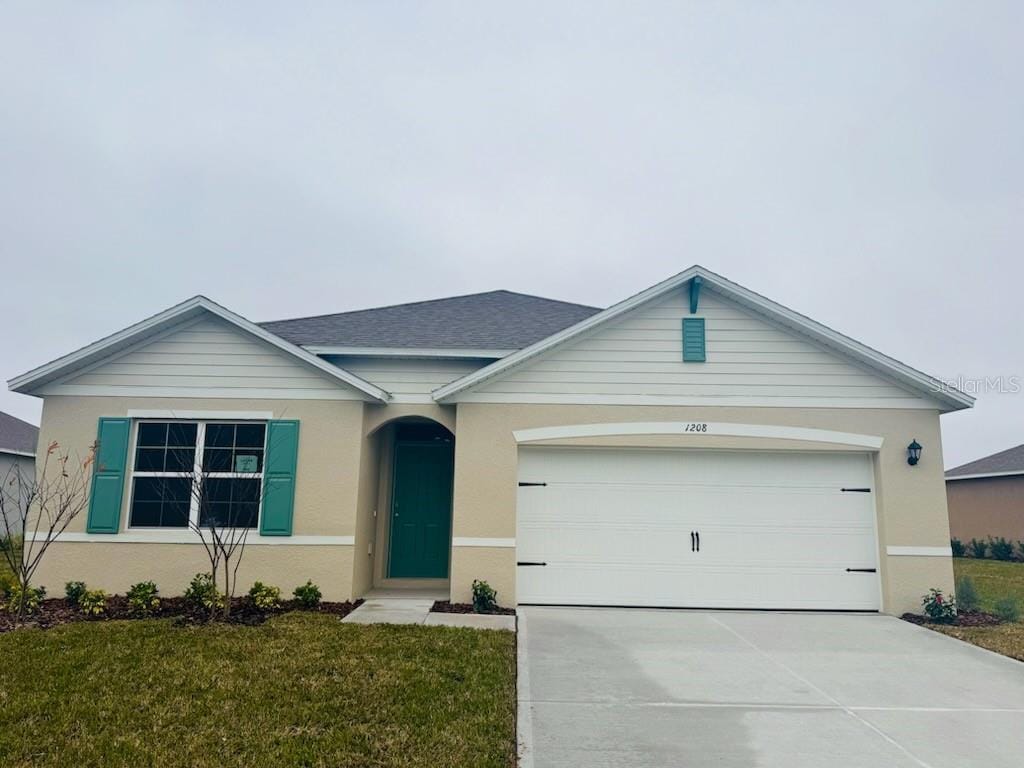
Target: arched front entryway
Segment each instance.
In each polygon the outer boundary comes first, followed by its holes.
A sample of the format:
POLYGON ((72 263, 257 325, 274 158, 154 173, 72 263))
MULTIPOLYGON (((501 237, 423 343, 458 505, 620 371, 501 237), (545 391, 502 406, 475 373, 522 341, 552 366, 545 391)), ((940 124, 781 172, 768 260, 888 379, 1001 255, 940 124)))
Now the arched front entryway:
POLYGON ((378 586, 421 586, 440 587, 448 583, 450 565, 455 435, 440 423, 423 417, 411 416, 390 421, 374 432, 379 458, 379 483, 376 534, 377 547, 374 559, 374 584, 378 586))

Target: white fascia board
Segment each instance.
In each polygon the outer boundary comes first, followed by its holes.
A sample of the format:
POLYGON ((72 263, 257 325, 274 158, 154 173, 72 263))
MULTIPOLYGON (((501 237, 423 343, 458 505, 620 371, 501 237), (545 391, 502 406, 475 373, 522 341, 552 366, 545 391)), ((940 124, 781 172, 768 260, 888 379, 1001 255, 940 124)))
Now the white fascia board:
POLYGON ((338 346, 322 345, 303 345, 303 349, 315 355, 327 355, 373 357, 420 358, 448 358, 497 359, 505 357, 517 351, 514 349, 472 348, 467 349, 457 348, 407 348, 338 346))
POLYGON ((35 458, 36 454, 33 452, 4 448, 0 448, 0 455, 16 456, 18 457, 35 458))
POLYGON ((700 266, 696 265, 570 327, 433 391, 434 400, 441 402, 497 376, 553 348, 616 318, 655 298, 680 288, 695 277, 702 277, 705 288, 712 288, 724 296, 776 322, 793 329, 841 354, 858 361, 902 383, 911 389, 954 410, 971 407, 975 399, 956 389, 802 315, 730 281, 700 266))
POLYGON ((945 479, 948 482, 953 481, 990 478, 1020 476, 1024 476, 1024 470, 1015 470, 1013 471, 968 474, 951 476, 946 476, 945 479))
POLYGON ((317 369, 331 378, 352 386, 374 400, 386 402, 391 398, 388 392, 362 379, 271 333, 203 296, 196 296, 160 313, 8 381, 8 387, 12 391, 29 394, 37 387, 146 339, 171 325, 181 323, 205 312, 212 314, 255 337, 317 369))

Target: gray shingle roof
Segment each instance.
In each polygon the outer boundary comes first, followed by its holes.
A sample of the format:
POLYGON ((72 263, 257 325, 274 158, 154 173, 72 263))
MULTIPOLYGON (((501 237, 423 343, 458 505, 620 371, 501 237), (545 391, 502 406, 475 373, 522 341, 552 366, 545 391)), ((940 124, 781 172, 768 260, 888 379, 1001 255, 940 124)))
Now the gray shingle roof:
POLYGON ((7 451, 14 451, 35 454, 39 429, 31 424, 6 413, 0 411, 0 452, 7 451))
POLYGON ((947 478, 965 475, 1024 472, 1024 443, 1017 446, 968 463, 949 470, 945 474, 947 478))
POLYGON ((300 345, 396 348, 497 349, 521 349, 601 311, 597 308, 502 290, 489 292, 311 317, 260 323, 261 327, 293 343, 300 345))

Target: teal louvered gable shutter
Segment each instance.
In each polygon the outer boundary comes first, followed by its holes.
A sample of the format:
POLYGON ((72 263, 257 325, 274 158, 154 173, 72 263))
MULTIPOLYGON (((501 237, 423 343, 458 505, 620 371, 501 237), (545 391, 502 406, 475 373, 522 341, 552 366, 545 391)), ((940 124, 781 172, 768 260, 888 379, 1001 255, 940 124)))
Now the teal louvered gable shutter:
POLYGON ((266 536, 291 536, 292 526, 298 446, 299 424, 298 420, 276 420, 268 422, 265 464, 264 468, 263 513, 259 534, 266 536))
POLYGON ((128 454, 130 418, 100 418, 97 433, 97 449, 95 460, 86 530, 90 533, 114 534, 118 532, 128 454))
POLYGON ((683 349, 683 362, 704 362, 706 358, 705 329, 705 318, 683 318, 682 323, 683 349))

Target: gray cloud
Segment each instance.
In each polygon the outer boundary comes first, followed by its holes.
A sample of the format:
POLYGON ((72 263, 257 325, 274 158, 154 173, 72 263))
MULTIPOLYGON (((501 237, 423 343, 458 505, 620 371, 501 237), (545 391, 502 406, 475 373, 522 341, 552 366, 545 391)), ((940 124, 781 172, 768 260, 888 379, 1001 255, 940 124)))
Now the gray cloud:
MULTIPOLYGON (((395 3, 305 5, 285 11, 277 4, 7 4, 0 13, 0 242, 7 320, 15 324, 3 343, 2 376, 8 378, 201 291, 256 321, 502 287, 605 306, 697 262, 928 372, 946 377, 1024 376, 1018 297, 1024 239, 1024 55, 1018 42, 1024 11, 1019 3, 771 3, 516 3, 395 3)), ((1024 394, 982 393, 975 410, 943 417, 948 466, 1023 441, 1024 394)), ((39 401, 3 392, 0 409, 36 419, 39 401)))

